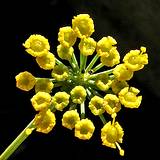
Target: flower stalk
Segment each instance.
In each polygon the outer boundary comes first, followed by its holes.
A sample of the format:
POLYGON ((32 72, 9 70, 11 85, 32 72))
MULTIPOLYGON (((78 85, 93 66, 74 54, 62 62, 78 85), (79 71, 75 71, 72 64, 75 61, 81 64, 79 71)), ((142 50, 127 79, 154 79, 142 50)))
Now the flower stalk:
POLYGON ((81 114, 81 119, 84 119, 85 117, 85 106, 84 101, 83 104, 82 102, 80 106, 81 114))
POLYGON ((80 71, 81 73, 84 69, 85 70, 87 60, 87 56, 85 56, 82 54, 80 54, 80 71))
POLYGON ((74 53, 72 55, 71 61, 69 61, 73 69, 73 70, 77 72, 79 69, 78 62, 74 53))
POLYGON ((99 56, 100 55, 96 54, 87 67, 85 71, 85 73, 89 72, 96 62, 98 60, 99 56))
POLYGON ((16 138, 5 150, 0 156, 0 160, 7 160, 14 152, 27 138, 32 132, 35 128, 34 124, 33 126, 34 118, 27 126, 16 138))
POLYGON ((98 64, 95 68, 92 69, 92 73, 96 72, 97 71, 103 67, 104 65, 102 63, 98 64))

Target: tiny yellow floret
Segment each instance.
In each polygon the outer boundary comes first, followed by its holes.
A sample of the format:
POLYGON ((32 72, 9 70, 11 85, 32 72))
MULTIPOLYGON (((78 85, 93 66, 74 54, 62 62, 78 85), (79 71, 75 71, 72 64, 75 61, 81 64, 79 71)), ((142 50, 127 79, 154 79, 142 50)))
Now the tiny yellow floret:
POLYGON ((37 113, 34 119, 34 124, 36 127, 36 131, 39 132, 47 134, 48 133, 52 130, 56 123, 55 113, 54 115, 53 111, 52 113, 50 109, 46 110, 40 111, 38 114, 37 113))
POLYGON ((88 106, 91 111, 95 116, 100 115, 105 112, 104 106, 104 102, 103 98, 102 98, 98 96, 94 96, 93 99, 92 97, 89 103, 89 106, 88 106))
POLYGON ((46 54, 50 50, 50 46, 48 40, 49 39, 47 39, 43 36, 38 34, 34 34, 30 36, 25 42, 24 44, 23 42, 23 46, 26 48, 26 52, 30 54, 35 57, 40 57, 46 54))
POLYGON ((111 50, 113 46, 117 44, 116 40, 112 37, 110 36, 106 36, 108 37, 103 37, 102 39, 97 42, 97 45, 96 50, 98 55, 101 56, 104 54, 107 56, 108 55, 109 57, 109 53, 107 53, 111 50))
POLYGON ((49 107, 51 102, 51 95, 50 94, 46 92, 41 92, 41 91, 37 93, 31 98, 32 107, 33 106, 36 111, 40 111, 49 107))
POLYGON ((65 26, 67 27, 61 27, 59 30, 58 36, 58 40, 62 46, 70 48, 68 47, 70 47, 74 45, 76 41, 77 38, 75 33, 71 27, 69 26, 65 26))
POLYGON ((74 51, 73 47, 64 47, 64 46, 60 44, 60 45, 57 46, 57 53, 60 58, 66 60, 70 61, 72 56, 74 52, 74 51))
POLYGON ((54 86, 54 85, 50 79, 44 78, 40 78, 36 80, 35 89, 35 91, 36 93, 40 91, 44 92, 51 93, 54 86))
POLYGON ((147 64, 148 64, 148 54, 144 52, 146 52, 146 48, 145 47, 141 47, 140 50, 132 50, 124 56, 123 61, 128 68, 133 71, 137 71, 145 67, 143 66, 147 64))
POLYGON ((52 71, 51 74, 53 78, 54 78, 58 81, 64 81, 68 78, 69 74, 69 72, 68 68, 62 65, 56 65, 52 71))
POLYGON ((140 105, 142 100, 142 96, 137 96, 140 91, 136 88, 134 87, 126 87, 122 89, 118 94, 119 99, 122 105, 123 104, 125 107, 130 108, 138 108, 140 105))
POLYGON ((27 128, 25 131, 26 135, 30 135, 34 129, 35 128, 27 128))
POLYGON ((120 81, 125 81, 130 80, 133 76, 133 71, 129 70, 126 66, 125 64, 120 64, 118 65, 114 68, 113 73, 116 79, 120 81))
POLYGON ((55 56, 50 52, 49 52, 44 55, 40 57, 36 57, 36 62, 38 63, 39 67, 45 70, 50 70, 54 68, 55 64, 55 56))
POLYGON ((108 114, 112 115, 113 114, 119 112, 121 108, 121 104, 118 97, 116 95, 112 94, 106 94, 104 98, 104 108, 108 114))
POLYGON ((85 119, 83 119, 77 122, 75 126, 75 137, 76 137, 83 140, 89 140, 92 136, 94 132, 95 128, 95 127, 92 121, 87 118, 85 119))
POLYGON ((82 86, 77 86, 73 88, 70 93, 71 94, 71 98, 73 103, 77 103, 80 104, 84 102, 87 95, 85 88, 82 86))
POLYGON ((121 157, 122 156, 124 156, 123 152, 124 154, 124 152, 121 148, 119 144, 120 143, 122 143, 123 139, 124 132, 122 128, 118 122, 112 122, 112 124, 110 120, 109 122, 105 124, 101 130, 101 135, 102 145, 104 145, 111 148, 116 148, 116 145, 120 152, 121 157))
POLYGON ((96 41, 92 38, 88 37, 90 38, 85 38, 81 39, 80 44, 79 42, 79 47, 80 53, 84 55, 84 56, 88 56, 93 54, 96 48, 96 41))
POLYGON ((111 87, 112 91, 116 94, 118 94, 124 87, 128 87, 129 86, 127 82, 125 81, 120 81, 116 79, 115 78, 112 82, 111 87))
POLYGON ((70 95, 65 92, 58 92, 53 96, 52 97, 52 104, 57 110, 62 111, 63 111, 63 110, 69 103, 69 101, 70 95))
POLYGON ((62 120, 62 126, 63 126, 71 130, 75 127, 75 125, 79 120, 80 122, 79 112, 78 114, 77 110, 70 110, 66 111, 63 115, 62 120))
POLYGON ((96 82, 96 85, 99 89, 103 91, 107 91, 110 87, 112 83, 112 80, 110 80, 108 74, 100 74, 96 79, 95 84, 96 82))
POLYGON ((36 81, 36 79, 30 72, 26 71, 22 72, 19 73, 19 74, 15 76, 16 82, 16 87, 24 91, 28 91, 32 89, 35 85, 36 81))
POLYGON ((108 67, 112 67, 120 63, 120 57, 119 52, 118 52, 116 47, 113 47, 109 50, 110 51, 101 55, 100 60, 102 64, 108 67))
POLYGON ((77 37, 81 38, 90 37, 94 31, 94 23, 92 19, 88 14, 80 14, 76 16, 74 16, 74 18, 72 20, 72 27, 77 36, 77 37))

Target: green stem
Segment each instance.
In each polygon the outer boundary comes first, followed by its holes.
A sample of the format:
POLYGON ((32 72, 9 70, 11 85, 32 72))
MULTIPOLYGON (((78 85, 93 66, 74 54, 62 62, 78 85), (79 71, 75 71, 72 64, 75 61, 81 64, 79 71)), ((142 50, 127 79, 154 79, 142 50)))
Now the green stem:
POLYGON ((58 81, 53 78, 43 78, 37 77, 34 79, 39 80, 48 79, 49 80, 53 82, 53 83, 58 81))
POLYGON ((109 77, 112 81, 115 77, 114 75, 110 75, 109 77))
POLYGON ((95 90, 91 87, 88 88, 93 95, 96 95, 100 97, 102 96, 98 93, 99 92, 95 90))
POLYGON ((63 85, 63 82, 58 82, 54 83, 54 88, 59 87, 63 85))
POLYGON ((56 58, 56 64, 65 66, 61 61, 56 58))
POLYGON ((86 88, 86 90, 88 97, 89 100, 93 97, 92 94, 88 88, 86 88))
POLYGON ((79 68, 77 60, 74 53, 73 52, 71 60, 69 61, 74 71, 77 71, 75 72, 79 71, 79 68))
POLYGON ((80 72, 81 72, 85 69, 87 60, 87 56, 84 56, 81 52, 80 57, 80 72))
POLYGON ((83 69, 85 70, 87 62, 87 56, 84 56, 84 64, 83 69))
POLYGON ((95 81, 93 80, 88 80, 87 83, 88 81, 89 85, 95 85, 95 81))
POLYGON ((49 109, 53 112, 57 111, 56 110, 55 106, 52 104, 49 106, 49 109))
POLYGON ((69 109, 70 110, 75 110, 77 106, 77 104, 72 102, 71 103, 69 109))
POLYGON ((84 103, 85 102, 81 103, 80 107, 81 115, 81 119, 84 119, 85 117, 85 104, 84 103))
MULTIPOLYGON (((113 71, 113 69, 109 69, 111 70, 108 70, 94 74, 90 75, 89 78, 89 79, 94 78, 95 78, 100 75, 103 74, 111 74, 113 71)), ((115 78, 113 76, 115 75, 113 75, 112 78, 115 78)))
POLYGON ((85 71, 85 73, 89 72, 98 59, 99 57, 100 56, 96 54, 90 63, 87 67, 85 71))
POLYGON ((103 124, 105 125, 107 122, 103 114, 99 115, 99 116, 103 124))
POLYGON ((34 118, 27 126, 17 137, 6 149, 0 156, 0 160, 7 160, 13 153, 22 143, 30 134, 31 133, 27 133, 27 129, 31 129, 31 131, 36 128, 35 127, 33 124, 34 120, 34 118))
POLYGON ((101 62, 100 64, 96 66, 96 67, 92 69, 92 73, 96 72, 97 71, 103 67, 104 66, 101 62))

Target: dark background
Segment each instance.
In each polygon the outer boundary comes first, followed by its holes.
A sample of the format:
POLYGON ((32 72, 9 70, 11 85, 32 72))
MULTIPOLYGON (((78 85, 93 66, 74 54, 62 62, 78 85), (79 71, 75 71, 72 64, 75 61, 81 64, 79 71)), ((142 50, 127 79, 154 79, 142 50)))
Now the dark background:
POLYGON ((144 98, 139 109, 131 109, 123 108, 118 115, 118 119, 124 130, 124 142, 121 146, 125 151, 125 157, 120 157, 118 151, 101 145, 100 135, 100 131, 102 124, 99 119, 94 119, 96 129, 94 135, 90 141, 82 141, 74 137, 74 133, 66 129, 61 126, 61 113, 57 112, 57 124, 53 131, 46 135, 40 133, 34 132, 9 159, 12 160, 47 159, 71 159, 78 160, 82 159, 117 160, 123 159, 127 160, 148 158, 153 159, 159 155, 155 147, 159 140, 158 133, 159 126, 158 113, 160 105, 160 87, 159 83, 160 79, 160 8, 160 0, 80 0, 55 0, 45 1, 29 0, 19 1, 15 0, 14 2, 11 0, 1 4, 1 77, 1 92, 0 115, 0 154, 8 146, 33 118, 35 114, 29 99, 33 96, 34 92, 23 92, 15 87, 15 77, 19 72, 27 70, 37 76, 44 77, 50 75, 50 72, 40 69, 31 56, 25 53, 22 43, 32 34, 40 34, 48 38, 51 46, 51 51, 56 54, 57 36, 59 28, 63 26, 70 25, 73 16, 83 13, 87 13, 93 18, 95 26, 95 31, 92 36, 97 41, 103 37, 109 35, 114 37, 119 42, 117 46, 122 58, 130 49, 138 49, 142 46, 146 46, 149 59, 149 64, 142 70, 135 73, 133 79, 128 83, 141 90, 141 94, 144 98))

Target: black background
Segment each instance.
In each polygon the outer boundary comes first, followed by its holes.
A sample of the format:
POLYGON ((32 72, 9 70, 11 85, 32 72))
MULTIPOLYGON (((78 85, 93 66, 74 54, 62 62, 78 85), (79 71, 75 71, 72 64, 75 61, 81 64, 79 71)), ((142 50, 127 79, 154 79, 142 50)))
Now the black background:
POLYGON ((1 5, 1 58, 1 91, 0 114, 0 154, 4 150, 34 117, 35 112, 31 105, 30 100, 34 93, 33 91, 27 92, 23 92, 15 87, 15 77, 19 72, 27 70, 37 76, 45 77, 50 75, 50 71, 45 71, 39 68, 32 57, 24 51, 22 44, 31 34, 40 34, 48 38, 51 46, 51 51, 56 54, 57 38, 58 31, 60 27, 70 25, 73 16, 83 13, 87 13, 93 18, 95 26, 95 31, 92 36, 97 41, 103 37, 109 35, 114 37, 118 42, 117 46, 122 58, 130 49, 138 49, 142 46, 146 46, 149 59, 149 64, 142 70, 135 73, 133 78, 129 83, 130 85, 140 89, 143 100, 139 109, 131 109, 123 108, 118 115, 118 120, 125 132, 124 138, 124 142, 121 146, 125 151, 125 157, 120 157, 118 151, 101 145, 100 135, 100 131, 102 124, 99 119, 93 118, 96 128, 94 135, 89 141, 82 141, 74 137, 74 133, 66 129, 61 126, 61 119, 62 113, 57 112, 57 124, 53 131, 46 135, 40 133, 34 132, 19 148, 9 159, 14 160, 45 159, 68 159, 81 160, 79 159, 118 160, 123 159, 127 160, 148 158, 153 160, 158 154, 155 145, 158 144, 158 130, 159 126, 158 121, 158 113, 160 105, 160 87, 159 83, 160 79, 160 70, 159 72, 160 63, 160 0, 99 0, 63 0, 41 1, 31 0, 16 1, 7 1, 1 5))

